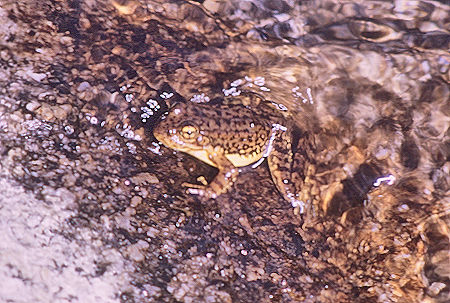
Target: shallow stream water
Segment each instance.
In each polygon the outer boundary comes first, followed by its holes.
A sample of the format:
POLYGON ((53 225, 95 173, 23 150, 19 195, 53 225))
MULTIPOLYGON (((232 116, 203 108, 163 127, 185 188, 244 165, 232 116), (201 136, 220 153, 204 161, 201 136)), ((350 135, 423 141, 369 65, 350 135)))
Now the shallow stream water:
POLYGON ((9 302, 448 302, 450 296, 449 235, 450 73, 450 8, 446 1, 217 1, 147 1, 129 0, 17 1, 0 0, 0 275, 0 301, 9 302), (196 183, 199 175, 210 181, 218 171, 198 160, 160 145, 151 134, 154 126, 167 109, 176 102, 208 103, 212 106, 229 99, 241 100, 250 92, 272 104, 274 110, 294 124, 299 134, 308 133, 313 138, 314 154, 308 165, 311 174, 301 182, 311 208, 301 215, 278 194, 265 165, 242 172, 232 190, 213 201, 185 193, 183 182, 196 183))

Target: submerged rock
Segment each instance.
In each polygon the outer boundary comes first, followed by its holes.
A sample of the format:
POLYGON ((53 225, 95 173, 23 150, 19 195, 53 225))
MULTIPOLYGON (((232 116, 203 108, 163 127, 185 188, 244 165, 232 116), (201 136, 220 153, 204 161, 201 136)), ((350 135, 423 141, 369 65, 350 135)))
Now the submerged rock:
POLYGON ((0 289, 0 301, 63 301, 144 302, 446 302, 449 296, 448 264, 449 240, 449 64, 448 6, 441 1, 207 1, 168 2, 164 1, 3 1, 0 10, 0 182, 3 189, 14 185, 14 190, 0 190, 0 228, 4 237, 0 276, 8 287, 0 289), (151 131, 165 111, 176 102, 205 103, 213 107, 234 99, 251 108, 247 95, 256 95, 296 127, 293 148, 297 163, 305 161, 303 134, 309 133, 315 156, 308 160, 308 172, 296 176, 302 179, 302 193, 311 209, 300 216, 278 193, 265 166, 244 170, 230 191, 211 201, 187 194, 182 184, 210 182, 217 170, 188 156, 163 147, 154 139, 151 131))

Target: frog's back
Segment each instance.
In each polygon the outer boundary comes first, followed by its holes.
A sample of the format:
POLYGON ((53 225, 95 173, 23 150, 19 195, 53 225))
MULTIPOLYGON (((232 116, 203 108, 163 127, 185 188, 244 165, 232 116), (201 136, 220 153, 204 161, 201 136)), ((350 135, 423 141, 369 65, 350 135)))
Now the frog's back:
POLYGON ((263 155, 270 134, 271 128, 270 120, 263 115, 260 115, 252 110, 242 105, 221 105, 216 107, 205 105, 198 105, 196 115, 201 134, 209 139, 211 147, 218 147, 222 148, 227 158, 237 167, 246 166, 258 161, 263 155))

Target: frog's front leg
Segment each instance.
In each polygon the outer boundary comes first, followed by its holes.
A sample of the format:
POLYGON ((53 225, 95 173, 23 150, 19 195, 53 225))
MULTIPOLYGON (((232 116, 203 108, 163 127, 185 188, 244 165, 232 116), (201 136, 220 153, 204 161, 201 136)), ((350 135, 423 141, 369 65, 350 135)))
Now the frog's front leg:
POLYGON ((272 178, 278 190, 285 199, 292 204, 292 206, 299 209, 300 213, 303 213, 306 207, 305 202, 300 200, 298 193, 298 188, 302 186, 303 181, 300 175, 297 171, 297 167, 292 167, 294 166, 291 137, 291 132, 286 127, 274 123, 267 149, 267 159, 272 178))
POLYGON ((208 151, 207 150, 209 159, 212 161, 219 170, 218 174, 215 177, 211 182, 211 183, 205 186, 193 184, 185 183, 182 185, 188 187, 187 191, 192 194, 195 194, 209 198, 215 199, 221 194, 225 193, 231 188, 235 181, 239 173, 238 168, 233 165, 226 157, 223 148, 217 147, 208 151))

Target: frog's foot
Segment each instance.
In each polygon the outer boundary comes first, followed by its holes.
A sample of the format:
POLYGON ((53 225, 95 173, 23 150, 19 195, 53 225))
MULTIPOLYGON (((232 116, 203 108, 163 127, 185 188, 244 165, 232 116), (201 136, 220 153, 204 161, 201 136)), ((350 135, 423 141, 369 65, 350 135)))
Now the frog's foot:
POLYGON ((183 187, 187 187, 187 192, 191 194, 198 195, 204 197, 208 199, 216 199, 219 194, 213 190, 210 186, 206 186, 188 183, 183 183, 182 185, 183 187))
POLYGON ((296 213, 303 214, 305 212, 306 204, 305 202, 294 198, 295 199, 291 199, 291 202, 290 200, 292 206, 295 210, 296 213))
POLYGON ((236 178, 240 171, 235 167, 230 165, 226 167, 220 167, 219 172, 215 178, 213 179, 211 183, 206 185, 206 180, 202 181, 202 177, 200 180, 204 185, 200 185, 187 183, 183 183, 183 187, 187 187, 187 193, 198 195, 209 199, 210 198, 215 199, 220 195, 228 191, 232 186, 236 178))

